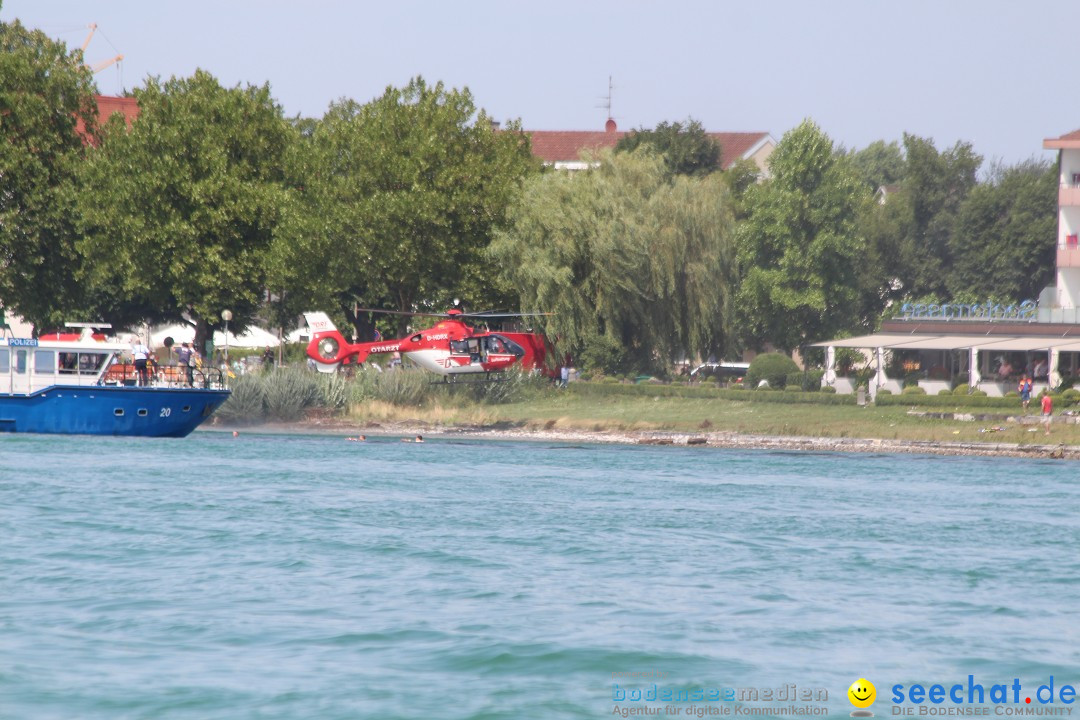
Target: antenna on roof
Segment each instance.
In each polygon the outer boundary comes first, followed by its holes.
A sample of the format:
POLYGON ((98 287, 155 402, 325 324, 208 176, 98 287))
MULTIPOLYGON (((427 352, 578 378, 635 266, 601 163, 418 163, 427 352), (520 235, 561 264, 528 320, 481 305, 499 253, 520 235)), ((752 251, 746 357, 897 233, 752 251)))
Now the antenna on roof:
POLYGON ((609 75, 608 95, 600 97, 604 102, 596 107, 601 107, 607 109, 607 119, 605 125, 605 130, 609 132, 616 130, 616 125, 611 112, 612 108, 613 82, 613 78, 609 75))

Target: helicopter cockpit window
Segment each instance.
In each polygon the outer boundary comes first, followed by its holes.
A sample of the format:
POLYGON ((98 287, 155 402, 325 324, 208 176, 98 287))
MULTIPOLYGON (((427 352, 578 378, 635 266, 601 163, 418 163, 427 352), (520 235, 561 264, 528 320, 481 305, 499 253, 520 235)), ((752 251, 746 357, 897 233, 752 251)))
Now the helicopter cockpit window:
POLYGON ((524 350, 521 346, 507 338, 501 336, 493 335, 487 338, 488 353, 501 354, 511 354, 520 357, 524 355, 524 350))
POLYGON ((450 349, 452 354, 467 354, 470 352, 469 347, 469 340, 452 340, 450 343, 450 349))

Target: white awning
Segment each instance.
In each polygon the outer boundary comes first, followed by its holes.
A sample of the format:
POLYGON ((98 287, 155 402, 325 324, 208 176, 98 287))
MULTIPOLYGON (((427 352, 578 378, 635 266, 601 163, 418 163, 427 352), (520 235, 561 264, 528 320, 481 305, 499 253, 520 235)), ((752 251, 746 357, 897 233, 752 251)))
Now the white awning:
POLYGON ((978 350, 999 351, 1044 351, 1054 348, 1059 349, 1072 345, 1080 345, 1080 337, 1042 336, 1019 336, 980 346, 978 350))
POLYGON ((814 343, 811 347, 875 348, 881 347, 888 348, 902 346, 906 347, 908 343, 926 340, 936 336, 916 335, 897 333, 877 333, 869 335, 838 339, 825 342, 814 343))
POLYGON ((973 347, 981 349, 984 345, 1017 339, 1013 337, 975 335, 944 335, 903 345, 900 349, 927 350, 948 350, 969 349, 973 347))
POLYGON ((876 348, 893 348, 901 350, 954 350, 975 348, 981 351, 1043 351, 1053 348, 1061 351, 1080 352, 1080 337, 1042 336, 960 335, 911 335, 896 333, 878 333, 876 334, 834 340, 814 344, 815 347, 876 348))

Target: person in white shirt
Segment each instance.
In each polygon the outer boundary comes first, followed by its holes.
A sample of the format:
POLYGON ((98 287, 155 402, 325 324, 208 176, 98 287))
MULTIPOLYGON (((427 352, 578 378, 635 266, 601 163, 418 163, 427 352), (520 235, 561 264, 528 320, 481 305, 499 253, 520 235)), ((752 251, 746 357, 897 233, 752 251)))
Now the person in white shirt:
POLYGON ((132 353, 139 386, 149 386, 149 382, 148 361, 151 350, 138 338, 134 338, 132 345, 132 353))

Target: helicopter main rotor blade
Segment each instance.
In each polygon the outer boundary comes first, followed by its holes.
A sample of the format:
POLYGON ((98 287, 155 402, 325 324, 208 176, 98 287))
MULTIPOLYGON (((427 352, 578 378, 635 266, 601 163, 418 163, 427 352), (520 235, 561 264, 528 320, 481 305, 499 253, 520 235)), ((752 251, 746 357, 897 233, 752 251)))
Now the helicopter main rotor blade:
POLYGON ((478 312, 476 313, 460 313, 455 317, 463 317, 484 319, 485 318, 522 317, 532 317, 549 316, 553 314, 548 312, 478 312))
POLYGON ((391 310, 372 308, 358 308, 356 312, 369 312, 373 313, 394 315, 415 316, 422 316, 446 318, 451 316, 447 313, 416 312, 391 310))

